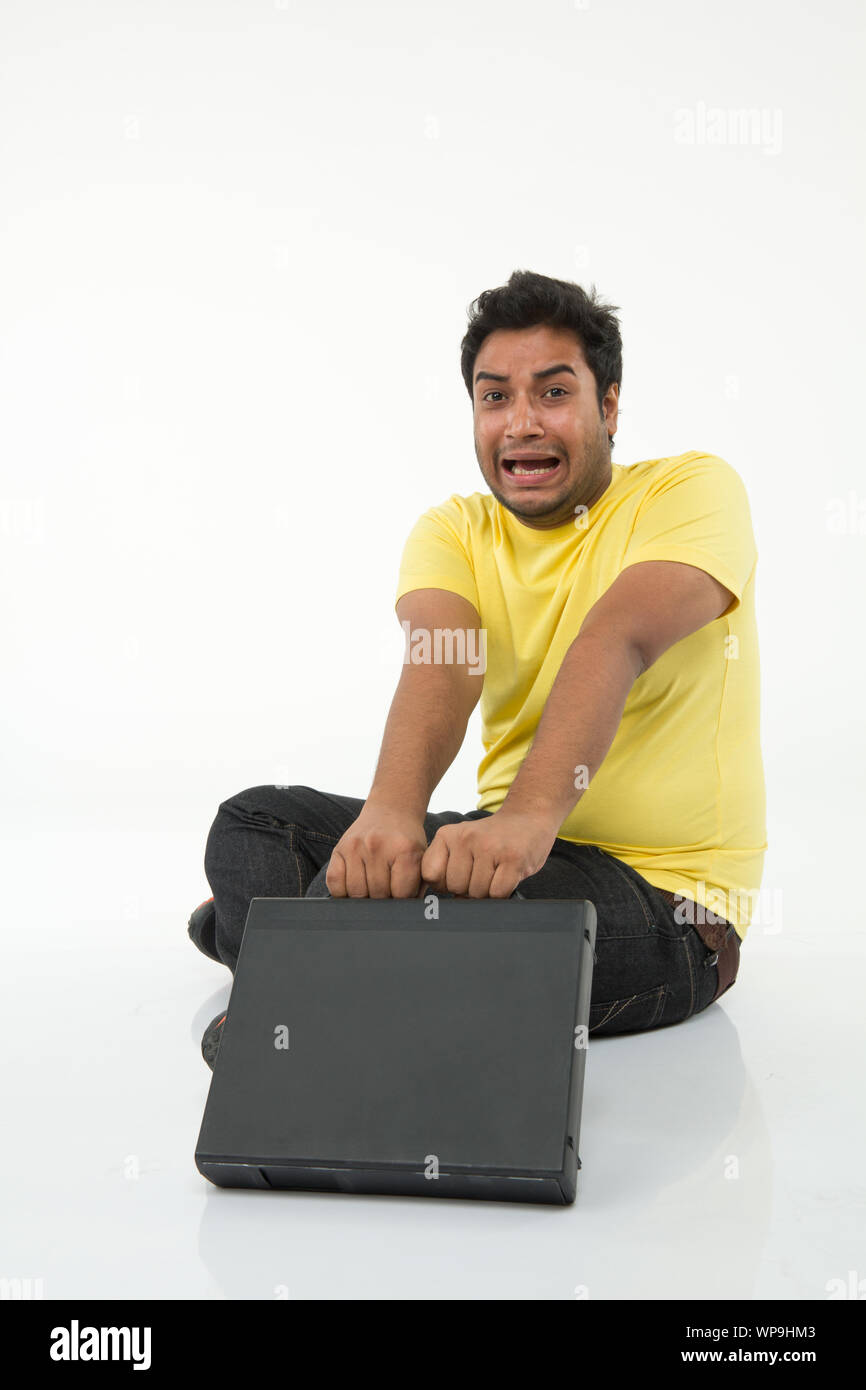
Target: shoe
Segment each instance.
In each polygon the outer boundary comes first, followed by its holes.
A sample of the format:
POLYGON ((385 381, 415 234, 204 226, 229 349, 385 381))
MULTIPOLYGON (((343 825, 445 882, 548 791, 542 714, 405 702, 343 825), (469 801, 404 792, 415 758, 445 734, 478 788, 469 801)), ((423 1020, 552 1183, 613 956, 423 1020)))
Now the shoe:
POLYGON ((189 920, 188 927, 189 937, 200 950, 210 958, 221 964, 223 963, 216 950, 215 931, 215 909, 213 896, 196 907, 189 920))
POLYGON ((226 1016, 226 1011, 223 1011, 214 1018, 208 1026, 202 1038, 201 1049, 203 1058, 212 1071, 213 1070, 222 1034, 222 1029, 226 1016))

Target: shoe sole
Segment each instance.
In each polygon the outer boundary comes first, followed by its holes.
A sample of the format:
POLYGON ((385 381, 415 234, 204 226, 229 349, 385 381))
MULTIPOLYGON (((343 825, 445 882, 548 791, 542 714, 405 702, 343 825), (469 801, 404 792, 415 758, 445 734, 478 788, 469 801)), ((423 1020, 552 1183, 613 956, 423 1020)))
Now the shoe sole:
POLYGON ((201 1046, 202 1055, 209 1068, 213 1070, 222 1034, 222 1026, 225 1022, 226 1014, 224 1013, 213 1020, 206 1030, 203 1036, 201 1046))
POLYGON ((216 950, 215 933, 215 914, 214 899, 210 898, 198 906, 190 916, 188 924, 188 935, 200 951, 218 963, 223 963, 216 950))

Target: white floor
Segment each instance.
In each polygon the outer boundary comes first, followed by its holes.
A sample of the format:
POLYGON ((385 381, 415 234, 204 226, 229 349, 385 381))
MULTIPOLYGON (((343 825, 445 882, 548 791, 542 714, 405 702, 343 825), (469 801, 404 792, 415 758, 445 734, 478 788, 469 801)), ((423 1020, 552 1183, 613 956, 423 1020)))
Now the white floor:
POLYGON ((198 1052, 202 1030, 228 996, 229 973, 197 952, 186 936, 187 913, 209 892, 200 872, 201 844, 192 837, 94 834, 5 843, 14 882, 2 943, 2 1278, 26 1280, 45 1298, 573 1299, 712 1298, 826 1299, 834 1289, 866 1279, 863 1083, 863 911, 841 881, 822 880, 804 842, 786 837, 788 861, 772 866, 763 917, 747 939, 737 986, 702 1015, 668 1030, 592 1041, 588 1052, 578 1202, 565 1209, 479 1202, 229 1191, 211 1186, 194 1167, 193 1152, 211 1075, 198 1052), (167 871, 152 888, 140 867, 163 862, 167 871))

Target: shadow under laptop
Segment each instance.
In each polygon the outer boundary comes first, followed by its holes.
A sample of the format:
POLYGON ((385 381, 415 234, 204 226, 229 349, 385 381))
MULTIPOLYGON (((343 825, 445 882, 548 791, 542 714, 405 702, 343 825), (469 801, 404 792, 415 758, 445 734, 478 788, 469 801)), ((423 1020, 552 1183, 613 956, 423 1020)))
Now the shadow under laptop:
MULTIPOLYGON (((720 1002, 684 1023, 646 1032, 589 1040, 576 1204, 562 1207, 482 1200, 216 1188, 200 1177, 206 1196, 199 1236, 199 1256, 226 1299, 513 1299, 749 1297, 761 1264, 772 1202, 772 1153, 758 1094, 745 1069, 736 1028, 720 1002)), ((228 997, 229 985, 202 1005, 193 1028, 206 1025, 228 997)))

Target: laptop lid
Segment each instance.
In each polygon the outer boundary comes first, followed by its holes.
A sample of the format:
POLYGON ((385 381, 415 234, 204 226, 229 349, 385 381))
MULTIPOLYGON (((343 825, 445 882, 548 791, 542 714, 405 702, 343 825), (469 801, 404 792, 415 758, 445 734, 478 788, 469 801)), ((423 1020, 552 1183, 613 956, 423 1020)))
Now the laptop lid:
POLYGON ((485 1198, 564 1203, 574 1201, 596 918, 588 900, 456 899, 431 895, 411 899, 257 898, 251 903, 195 1155, 198 1170, 217 1185, 485 1198))

